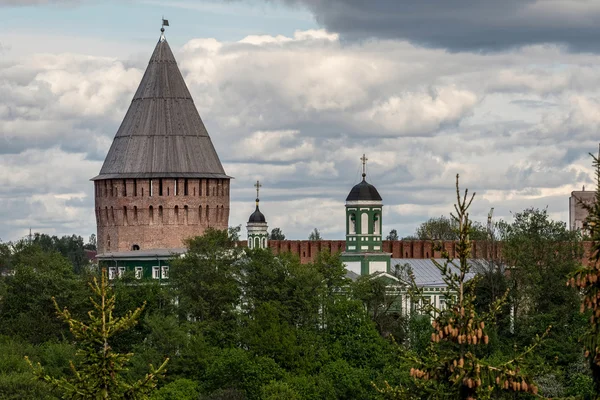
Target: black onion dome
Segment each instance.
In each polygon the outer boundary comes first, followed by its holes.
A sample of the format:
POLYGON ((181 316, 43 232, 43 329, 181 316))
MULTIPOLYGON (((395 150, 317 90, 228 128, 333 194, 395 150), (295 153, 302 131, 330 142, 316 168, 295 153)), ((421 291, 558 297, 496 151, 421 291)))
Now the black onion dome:
POLYGON ((258 198, 255 212, 251 214, 249 218, 248 223, 265 223, 266 221, 265 217, 260 211, 258 205, 258 198))
POLYGON ((351 201, 382 201, 382 199, 376 188, 372 185, 366 182, 363 175, 363 180, 358 184, 353 187, 346 199, 346 202, 351 201))

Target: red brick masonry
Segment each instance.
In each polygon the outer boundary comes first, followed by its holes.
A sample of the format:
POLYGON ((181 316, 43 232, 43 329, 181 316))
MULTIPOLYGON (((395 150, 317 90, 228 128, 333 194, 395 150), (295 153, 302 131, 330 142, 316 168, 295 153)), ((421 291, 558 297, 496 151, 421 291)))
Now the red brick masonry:
MULTIPOLYGON (((308 263, 313 261, 318 253, 322 251, 327 251, 331 253, 341 252, 345 251, 345 240, 323 240, 319 241, 297 240, 281 240, 283 241, 269 240, 269 246, 275 254, 285 253, 290 252, 299 256, 302 263, 308 263)), ((419 259, 436 258, 442 257, 439 251, 434 251, 432 241, 420 240, 405 241, 399 240, 397 241, 383 241, 382 251, 387 253, 391 253, 393 258, 415 258, 419 259)), ((495 258, 500 258, 502 243, 492 243, 485 241, 472 241, 472 258, 490 259, 495 258)), ((455 255, 456 241, 444 241, 443 245, 453 258, 455 255)), ((584 256, 583 263, 587 265, 592 242, 587 241, 583 243, 584 249, 584 256)), ((240 241, 240 246, 247 246, 247 241, 240 241)))

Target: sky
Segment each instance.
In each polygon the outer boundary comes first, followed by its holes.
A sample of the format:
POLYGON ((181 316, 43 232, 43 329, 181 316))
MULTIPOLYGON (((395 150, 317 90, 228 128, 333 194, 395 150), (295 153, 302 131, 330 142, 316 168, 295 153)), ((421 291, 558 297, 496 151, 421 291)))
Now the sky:
POLYGON ((226 171, 232 179, 230 226, 244 225, 254 209, 254 181, 261 180, 261 207, 270 228, 280 227, 288 239, 304 239, 317 227, 325 239, 344 239, 344 201, 352 186, 360 181, 362 153, 367 155, 367 180, 376 186, 384 200, 383 232, 396 229, 401 237, 411 235, 422 221, 451 213, 455 199, 455 174, 460 174, 460 186, 476 193, 470 216, 484 223, 492 206, 495 220, 511 220, 513 214, 530 207, 547 208, 551 218, 568 222, 568 199, 572 190, 594 189, 590 152, 597 153, 600 140, 600 0, 370 0, 233 0, 227 1, 155 0, 0 0, 3 27, 0 36, 0 241, 18 240, 32 231, 55 235, 78 234, 87 239, 95 230, 93 186, 89 179, 97 175, 113 138, 135 92, 160 33, 161 17, 169 19, 166 36, 226 171))

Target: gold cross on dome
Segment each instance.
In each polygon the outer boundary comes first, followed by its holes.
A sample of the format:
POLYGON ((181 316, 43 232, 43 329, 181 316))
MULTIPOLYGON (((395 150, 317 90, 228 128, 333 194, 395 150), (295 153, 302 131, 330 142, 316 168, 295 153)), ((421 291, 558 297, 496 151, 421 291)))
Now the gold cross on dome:
POLYGON ((363 155, 360 159, 362 162, 363 167, 363 171, 362 176, 365 177, 366 175, 366 162, 368 161, 368 157, 367 159, 364 153, 363 155))
POLYGON ((261 186, 262 188, 262 186, 258 180, 257 180, 255 185, 253 186, 256 188, 257 196, 257 200, 259 197, 259 191, 261 186))

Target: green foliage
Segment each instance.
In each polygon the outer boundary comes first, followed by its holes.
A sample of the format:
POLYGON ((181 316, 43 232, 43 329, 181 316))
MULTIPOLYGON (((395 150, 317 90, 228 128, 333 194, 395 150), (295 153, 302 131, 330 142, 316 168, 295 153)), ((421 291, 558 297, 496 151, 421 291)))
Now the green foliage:
POLYGON ((260 399, 261 387, 272 381, 279 379, 283 376, 283 372, 280 368, 272 359, 265 357, 252 357, 248 352, 241 349, 233 348, 235 349, 224 349, 215 357, 210 360, 203 383, 204 389, 209 392, 221 389, 227 389, 231 388, 240 390, 246 393, 248 399, 260 399))
POLYGON ((131 384, 127 382, 121 376, 126 370, 126 364, 133 355, 114 352, 108 341, 119 332, 125 331, 135 325, 142 311, 142 307, 132 311, 121 317, 114 317, 113 312, 115 308, 115 296, 111 295, 105 271, 103 271, 100 284, 95 278, 90 286, 96 298, 89 298, 94 308, 89 314, 89 324, 73 318, 67 307, 61 310, 53 297, 54 304, 59 318, 69 325, 70 330, 78 344, 77 355, 77 367, 71 362, 72 377, 54 377, 47 375, 39 363, 36 366, 26 357, 36 377, 40 380, 45 382, 58 391, 65 397, 76 399, 99 398, 146 398, 155 388, 157 378, 162 377, 166 366, 167 360, 157 369, 151 368, 151 372, 143 379, 131 384))
POLYGON ((189 239, 187 243, 188 251, 184 257, 174 259, 171 264, 171 282, 179 299, 179 305, 178 310, 181 314, 199 321, 210 321, 222 323, 229 323, 235 319, 236 307, 239 303, 241 293, 239 283, 240 269, 238 260, 242 250, 236 247, 236 241, 231 238, 226 230, 221 231, 209 228, 203 236, 189 239))
POLYGON ((22 399, 26 398, 37 399, 54 399, 49 387, 42 382, 33 381, 30 369, 24 357, 29 354, 32 359, 43 362, 51 372, 59 376, 64 376, 68 371, 68 360, 74 356, 75 349, 71 344, 60 342, 48 342, 38 346, 32 345, 24 341, 6 336, 0 336, 0 399, 22 399))
POLYGON ((309 234, 308 240, 312 241, 316 241, 323 240, 319 231, 317 228, 313 228, 315 229, 309 234))
POLYGON ((580 268, 571 274, 568 285, 579 290, 583 296, 581 303, 581 311, 590 313, 589 320, 582 336, 583 347, 591 370, 595 393, 596 397, 600 396, 600 285, 600 160, 592 154, 597 183, 594 203, 590 205, 583 203, 584 208, 589 212, 586 221, 590 236, 593 242, 588 265, 580 268))
MULTIPOLYGON (((89 263, 85 253, 85 250, 93 246, 85 245, 82 237, 75 235, 59 237, 55 236, 51 236, 43 233, 34 233, 31 243, 39 247, 45 252, 55 251, 59 253, 64 257, 69 260, 75 272, 78 273, 83 272, 85 268, 89 263)), ((95 240, 95 235, 94 238, 90 238, 91 240, 95 240)), ((95 245, 92 247, 95 249, 95 245)))
POLYGON ((431 339, 431 335, 433 332, 429 315, 421 315, 414 313, 409 319, 408 326, 409 338, 407 347, 418 355, 424 355, 428 349, 431 339))
POLYGON ((57 252, 52 251, 48 252, 38 246, 21 243, 12 248, 11 261, 13 274, 0 278, 2 282, 2 297, 0 301, 0 334, 17 336, 33 343, 41 343, 50 339, 59 339, 68 335, 68 330, 55 317, 54 308, 51 297, 55 296, 58 301, 67 304, 73 304, 72 310, 75 315, 83 315, 84 311, 82 305, 86 297, 85 283, 82 277, 75 275, 69 262, 57 252))
POLYGON ((178 379, 164 386, 152 394, 151 400, 197 400, 200 394, 198 383, 188 379, 178 379))
MULTIPOLYGON (((444 216, 434 217, 421 224, 415 231, 415 238, 419 240, 459 240, 459 228, 457 222, 452 218, 444 216)), ((480 223, 476 222, 471 222, 471 240, 486 240, 488 237, 487 229, 480 223)))
POLYGON ((392 336, 397 343, 403 343, 406 337, 407 321, 401 310, 399 309, 401 288, 396 282, 392 283, 385 279, 372 276, 362 276, 350 286, 354 297, 362 301, 370 318, 375 324, 380 335, 384 337, 392 336))
POLYGON ((390 240, 392 241, 399 240, 398 234, 396 229, 392 229, 386 237, 386 240, 390 240))
MULTIPOLYGON (((430 304, 423 307, 432 319, 433 330, 427 350, 418 355, 407 351, 403 353, 404 359, 413 363, 410 372, 417 390, 410 390, 401 386, 394 387, 385 384, 377 389, 387 396, 393 398, 418 398, 489 399, 494 394, 504 390, 537 394, 538 388, 524 372, 525 357, 539 344, 539 340, 521 354, 503 363, 496 363, 481 356, 490 341, 485 324, 495 320, 495 315, 505 301, 505 296, 497 300, 486 313, 477 313, 474 294, 477 279, 468 279, 472 265, 468 261, 471 255, 472 224, 468 216, 468 209, 475 195, 468 197, 468 190, 461 197, 457 174, 456 183, 457 202, 452 216, 458 237, 456 245, 456 259, 451 258, 444 246, 437 246, 445 260, 443 264, 434 261, 441 273, 447 288, 445 307, 441 309, 430 304)), ((411 297, 413 302, 418 301, 422 295, 422 291, 413 280, 411 297)))
MULTIPOLYGON (((503 262, 511 268, 506 282, 510 292, 509 300, 514 312, 514 339, 519 348, 531 344, 531 338, 549 325, 553 327, 546 342, 538 351, 547 362, 555 363, 562 367, 575 361, 580 351, 577 339, 583 332, 584 321, 578 314, 579 297, 577 291, 565 285, 566 278, 579 267, 583 251, 578 233, 567 230, 565 223, 550 220, 547 210, 528 209, 514 215, 514 222, 510 224, 503 222, 499 223, 500 238, 503 242, 502 253, 503 262)), ((503 337, 512 337, 506 328, 500 332, 503 337)))
POLYGON ((268 400, 300 400, 301 398, 299 395, 291 386, 284 382, 278 381, 274 381, 264 386, 263 385, 261 399, 268 400))
POLYGON ((231 241, 236 242, 240 240, 240 234, 242 226, 241 225, 237 225, 237 226, 228 228, 228 234, 231 241))
POLYGON ((271 230, 269 237, 270 240, 285 240, 285 236, 281 228, 277 227, 271 230))

